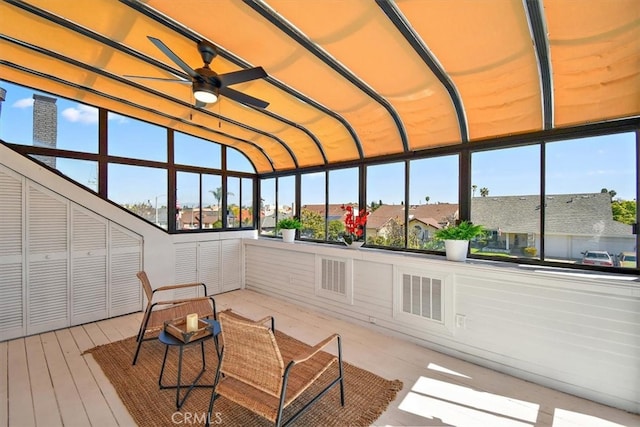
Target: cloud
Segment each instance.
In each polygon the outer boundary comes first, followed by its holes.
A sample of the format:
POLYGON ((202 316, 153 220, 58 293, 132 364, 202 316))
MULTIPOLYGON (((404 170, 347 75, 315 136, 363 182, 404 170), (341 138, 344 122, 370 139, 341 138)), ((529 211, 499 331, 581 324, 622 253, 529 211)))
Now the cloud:
POLYGON ((128 122, 128 118, 125 116, 120 115, 112 112, 111 111, 108 115, 108 120, 110 121, 114 121, 114 122, 119 124, 126 123, 128 122))
POLYGON ((88 124, 98 123, 98 109, 85 105, 79 104, 75 107, 66 108, 66 109, 62 111, 62 117, 69 121, 73 123, 78 122, 88 124))
POLYGON ((12 107, 23 109, 26 108, 31 108, 33 105, 34 99, 32 98, 24 98, 16 101, 12 104, 12 107))

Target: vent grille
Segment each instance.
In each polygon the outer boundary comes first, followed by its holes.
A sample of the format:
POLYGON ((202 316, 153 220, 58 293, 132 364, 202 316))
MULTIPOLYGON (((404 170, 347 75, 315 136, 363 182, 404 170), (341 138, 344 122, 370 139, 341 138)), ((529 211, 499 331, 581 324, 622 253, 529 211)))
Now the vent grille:
POLYGON ((439 279, 407 274, 403 274, 402 287, 402 312, 441 322, 443 319, 443 311, 442 306, 443 302, 442 291, 442 280, 439 279))
POLYGON ((346 296, 346 262, 341 260, 327 259, 322 259, 321 266, 321 289, 327 291, 346 296))

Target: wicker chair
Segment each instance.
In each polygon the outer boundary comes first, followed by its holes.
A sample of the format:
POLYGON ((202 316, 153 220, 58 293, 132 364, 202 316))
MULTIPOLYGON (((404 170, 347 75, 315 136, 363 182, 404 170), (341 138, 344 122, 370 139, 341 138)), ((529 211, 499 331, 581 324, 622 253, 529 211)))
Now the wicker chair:
POLYGON ((214 297, 209 296, 168 300, 159 300, 153 297, 159 292, 171 290, 202 287, 206 296, 207 292, 205 283, 188 283, 164 286, 153 289, 145 271, 141 271, 136 274, 141 283, 147 299, 147 304, 137 337, 137 346, 132 365, 135 365, 141 348, 142 342, 158 338, 154 335, 150 337, 145 337, 146 333, 156 332, 162 329, 165 321, 185 316, 191 313, 198 313, 199 317, 212 317, 216 320, 216 310, 214 297))
POLYGON ((220 395, 275 423, 276 426, 284 426, 292 422, 303 412, 339 382, 341 406, 344 406, 344 392, 341 341, 339 334, 333 334, 312 347, 291 344, 294 340, 282 338, 279 345, 272 329, 263 325, 269 317, 256 322, 240 318, 236 314, 226 311, 220 313, 221 334, 224 344, 221 361, 218 366, 208 412, 207 426, 213 412, 214 402, 220 395), (334 363, 337 363, 338 375, 311 399, 304 397, 308 402, 285 422, 283 422, 283 411, 288 406, 306 390, 334 363), (335 339, 337 346, 337 357, 321 350, 335 339))

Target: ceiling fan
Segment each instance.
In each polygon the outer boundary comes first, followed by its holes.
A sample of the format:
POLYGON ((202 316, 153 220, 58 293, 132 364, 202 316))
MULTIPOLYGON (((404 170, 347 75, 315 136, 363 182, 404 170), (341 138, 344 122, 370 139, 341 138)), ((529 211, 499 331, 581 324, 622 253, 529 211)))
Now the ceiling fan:
POLYGON ((203 107, 210 103, 215 103, 221 95, 243 104, 261 108, 265 108, 270 104, 262 100, 238 91, 229 87, 231 85, 266 77, 268 75, 261 66, 222 74, 218 74, 208 66, 217 54, 217 48, 212 44, 204 40, 198 43, 198 48, 204 64, 201 68, 193 69, 168 48, 162 41, 150 36, 146 37, 170 59, 191 77, 191 81, 180 79, 169 79, 140 76, 124 76, 126 77, 147 79, 192 84, 193 93, 196 100, 196 107, 203 107))

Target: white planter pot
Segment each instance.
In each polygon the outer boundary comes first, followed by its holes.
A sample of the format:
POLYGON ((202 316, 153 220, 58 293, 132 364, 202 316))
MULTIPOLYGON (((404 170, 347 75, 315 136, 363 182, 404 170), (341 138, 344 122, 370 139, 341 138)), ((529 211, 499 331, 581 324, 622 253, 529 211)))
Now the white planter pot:
POLYGON ((365 242, 361 241, 355 241, 350 244, 346 243, 344 244, 350 249, 359 249, 363 246, 365 242))
POLYGON ((282 229, 281 232, 283 240, 283 242, 292 243, 294 242, 296 230, 294 229, 282 229))
POLYGON ((446 259, 453 261, 464 262, 467 257, 469 242, 468 240, 445 240, 446 259))

